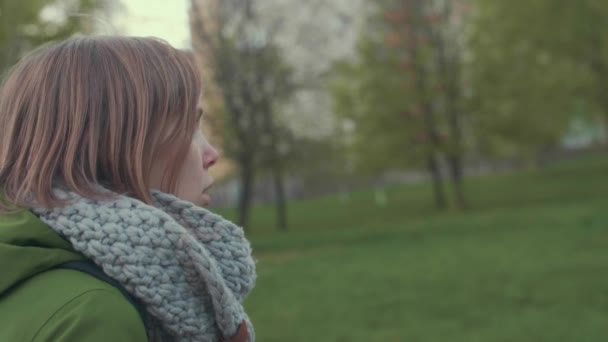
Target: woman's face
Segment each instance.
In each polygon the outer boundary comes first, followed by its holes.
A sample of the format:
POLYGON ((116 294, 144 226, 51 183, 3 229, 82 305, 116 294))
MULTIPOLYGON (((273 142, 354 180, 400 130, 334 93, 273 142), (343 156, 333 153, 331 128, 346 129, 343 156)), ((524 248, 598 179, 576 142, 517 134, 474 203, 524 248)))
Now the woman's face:
MULTIPOLYGON (((197 130, 194 135, 191 142, 182 168, 178 173, 176 193, 175 194, 178 198, 189 201, 199 206, 209 206, 211 199, 207 192, 213 183, 213 178, 209 172, 210 167, 214 165, 219 157, 217 152, 213 146, 211 146, 201 131, 197 130)), ((151 173, 151 187, 163 191, 167 189, 161 189, 162 177, 167 167, 169 167, 168 161, 170 156, 166 156, 153 162, 151 173)))

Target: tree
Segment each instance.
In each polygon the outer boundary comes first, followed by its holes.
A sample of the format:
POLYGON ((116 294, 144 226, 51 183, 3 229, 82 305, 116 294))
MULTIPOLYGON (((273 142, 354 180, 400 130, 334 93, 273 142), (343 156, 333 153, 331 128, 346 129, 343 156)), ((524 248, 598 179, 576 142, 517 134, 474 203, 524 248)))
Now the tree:
POLYGON ((462 186, 462 146, 459 120, 461 115, 460 103, 462 95, 459 74, 454 70, 459 64, 459 50, 454 48, 448 49, 443 27, 449 23, 450 8, 438 6, 443 3, 417 0, 392 0, 378 3, 378 11, 371 19, 362 35, 358 49, 358 60, 354 62, 343 62, 336 65, 336 80, 332 90, 336 112, 356 125, 353 146, 360 165, 374 166, 376 170, 388 167, 410 167, 418 165, 425 165, 432 181, 436 208, 442 209, 447 205, 442 174, 439 162, 440 157, 447 155, 452 172, 459 207, 466 207, 462 186))
POLYGON ((15 63, 23 53, 45 42, 64 39, 76 33, 91 33, 94 28, 91 17, 101 14, 109 14, 114 4, 111 0, 80 0, 76 1, 60 0, 43 1, 39 0, 2 0, 0 4, 0 70, 4 70, 15 63))
POLYGON ((278 149, 280 143, 275 112, 279 97, 285 99, 290 93, 290 71, 282 59, 281 53, 272 39, 281 24, 277 22, 270 26, 260 20, 256 12, 256 0, 226 0, 218 2, 206 2, 204 12, 200 1, 192 0, 192 30, 195 49, 200 53, 206 65, 207 75, 206 79, 217 86, 217 93, 221 98, 215 111, 226 113, 225 131, 231 138, 224 139, 226 152, 237 161, 240 171, 241 190, 239 195, 238 212, 238 221, 241 226, 247 226, 256 171, 261 163, 267 162, 275 184, 277 203, 277 223, 280 229, 287 229, 286 201, 283 183, 283 170, 278 149))
POLYGON ((606 128, 608 108, 607 94, 608 87, 608 30, 602 21, 608 14, 608 5, 605 1, 585 0, 572 2, 547 0, 485 1, 474 1, 475 14, 471 23, 471 33, 469 43, 471 57, 466 68, 472 94, 469 105, 483 152, 487 154, 512 155, 534 155, 545 148, 558 145, 574 115, 580 115, 579 107, 582 102, 588 110, 586 119, 601 124, 602 117, 606 128))
POLYGON ((462 74, 463 55, 465 50, 464 39, 465 19, 468 19, 468 13, 470 9, 466 1, 445 0, 436 2, 437 6, 435 13, 431 13, 427 16, 426 27, 432 39, 435 52, 437 69, 439 74, 439 89, 444 92, 444 111, 447 121, 449 141, 446 147, 446 155, 451 179, 454 190, 456 203, 459 208, 464 209, 468 207, 463 187, 464 167, 465 143, 463 136, 464 98, 464 84, 462 74))
POLYGON ((277 227, 285 232, 288 228, 287 207, 287 199, 285 193, 284 178, 284 160, 286 156, 280 150, 280 145, 286 142, 281 133, 285 131, 276 121, 275 116, 277 107, 293 93, 293 85, 291 81, 291 68, 284 63, 278 47, 268 43, 260 51, 257 65, 257 76, 263 78, 257 83, 262 87, 257 90, 261 93, 259 97, 260 113, 262 117, 261 166, 268 165, 273 181, 277 210, 277 227))

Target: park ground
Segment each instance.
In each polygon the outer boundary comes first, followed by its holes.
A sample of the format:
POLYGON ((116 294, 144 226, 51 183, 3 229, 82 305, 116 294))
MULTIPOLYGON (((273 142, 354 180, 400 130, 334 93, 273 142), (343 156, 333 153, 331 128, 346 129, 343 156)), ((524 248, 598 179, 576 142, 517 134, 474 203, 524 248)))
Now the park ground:
POLYGON ((388 200, 385 206, 377 207, 373 190, 354 193, 349 197, 337 196, 290 203, 290 232, 274 232, 274 212, 272 206, 259 206, 254 209, 249 235, 253 245, 258 271, 257 286, 244 303, 256 327, 257 340, 266 342, 277 341, 443 341, 460 342, 555 341, 598 342, 608 340, 608 159, 606 155, 559 162, 545 168, 469 179, 466 185, 472 209, 466 212, 451 211, 439 214, 432 209, 429 184, 395 186, 386 190, 388 200))

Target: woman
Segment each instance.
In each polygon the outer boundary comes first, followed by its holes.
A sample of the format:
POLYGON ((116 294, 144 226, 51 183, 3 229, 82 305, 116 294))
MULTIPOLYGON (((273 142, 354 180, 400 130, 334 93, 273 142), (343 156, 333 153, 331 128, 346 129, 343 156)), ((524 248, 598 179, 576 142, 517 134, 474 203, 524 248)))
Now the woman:
POLYGON ((207 191, 214 181, 208 172, 219 156, 200 131, 201 112, 199 105, 201 82, 191 56, 157 39, 125 37, 80 37, 38 49, 25 58, 10 71, 0 91, 0 309, 0 341, 104 341, 254 341, 253 328, 240 303, 254 285, 255 269, 250 247, 241 228, 203 208, 211 201, 207 191))

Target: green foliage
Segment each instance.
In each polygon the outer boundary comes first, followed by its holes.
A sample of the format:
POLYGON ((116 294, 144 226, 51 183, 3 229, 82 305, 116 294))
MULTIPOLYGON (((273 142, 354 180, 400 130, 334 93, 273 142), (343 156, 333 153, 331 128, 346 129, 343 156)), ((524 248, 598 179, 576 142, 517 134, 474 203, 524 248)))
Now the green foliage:
POLYGON ((608 280, 601 270, 607 267, 608 216, 606 212, 608 184, 605 180, 608 164, 603 156, 587 160, 562 163, 542 171, 531 171, 476 179, 469 184, 474 210, 466 213, 432 214, 425 206, 424 196, 429 196, 428 184, 394 187, 388 190, 389 206, 374 207, 372 192, 355 193, 348 201, 337 196, 291 204, 292 233, 272 233, 272 210, 271 206, 254 208, 252 220, 254 234, 252 238, 259 276, 256 288, 245 302, 260 340, 271 341, 539 341, 603 341, 605 337, 605 318, 608 313, 606 290, 608 280))
POLYGON ((608 30, 602 19, 608 17, 608 2, 594 0, 572 1, 537 0, 493 1, 474 1, 475 15, 470 25, 471 33, 469 42, 471 57, 468 61, 467 69, 472 95, 469 104, 481 143, 481 147, 488 152, 507 154, 524 151, 533 152, 543 147, 556 145, 563 136, 568 126, 582 102, 588 110, 588 119, 600 111, 608 114, 608 104, 605 100, 608 89, 608 30))
MULTIPOLYGON (((608 14, 608 2, 600 0, 569 1, 565 0, 518 0, 506 2, 499 0, 470 0, 470 13, 465 1, 454 3, 454 18, 464 21, 464 36, 455 33, 444 35, 452 40, 444 42, 452 48, 452 63, 460 63, 459 53, 464 62, 461 68, 462 82, 456 81, 465 97, 462 125, 467 135, 462 138, 465 149, 475 142, 482 154, 488 156, 532 156, 545 149, 559 145, 572 122, 582 121, 608 129, 608 26, 603 23, 608 14)), ((347 144, 354 159, 366 168, 375 171, 388 167, 413 166, 429 153, 421 118, 416 118, 417 108, 424 99, 430 100, 436 113, 436 129, 443 138, 451 136, 443 116, 443 98, 446 82, 433 64, 438 52, 428 44, 429 32, 455 32, 452 27, 442 25, 441 19, 432 22, 433 27, 422 27, 413 35, 404 24, 413 18, 398 12, 399 4, 412 4, 416 1, 387 1, 375 3, 376 9, 360 38, 355 60, 337 63, 331 88, 335 112, 344 120, 354 122, 355 130, 347 144), (416 65, 424 67, 426 90, 419 93, 411 80, 416 76, 416 65), (408 60, 410 39, 416 40, 420 49, 417 61, 408 60)), ((452 147, 442 141, 441 152, 449 152, 452 147)))
POLYGON ((426 154, 426 147, 423 141, 424 137, 422 133, 423 120, 419 108, 419 100, 414 91, 411 73, 403 63, 406 59, 402 49, 386 46, 384 38, 389 29, 384 25, 380 13, 362 35, 357 46, 356 61, 342 61, 336 64, 333 71, 333 81, 330 88, 334 111, 340 118, 353 126, 354 134, 348 136, 352 140, 344 143, 349 147, 356 166, 360 170, 373 172, 391 167, 400 167, 411 166, 421 162, 426 154))
POLYGON ((112 0, 80 0, 76 1, 66 0, 1 0, 0 5, 0 70, 4 70, 16 62, 23 53, 34 48, 39 45, 49 41, 64 39, 76 33, 90 33, 93 29, 94 15, 107 8, 112 0))
POLYGON ((386 0, 374 4, 374 9, 360 35, 355 59, 336 63, 331 91, 335 111, 341 119, 354 123, 354 131, 344 145, 349 146, 360 170, 375 171, 391 168, 417 167, 440 154, 462 154, 462 143, 459 138, 460 103, 461 99, 459 73, 461 48, 455 40, 461 36, 460 29, 449 20, 454 13, 450 6, 444 6, 436 1, 413 0, 409 1, 386 0))

